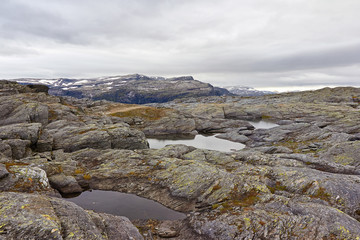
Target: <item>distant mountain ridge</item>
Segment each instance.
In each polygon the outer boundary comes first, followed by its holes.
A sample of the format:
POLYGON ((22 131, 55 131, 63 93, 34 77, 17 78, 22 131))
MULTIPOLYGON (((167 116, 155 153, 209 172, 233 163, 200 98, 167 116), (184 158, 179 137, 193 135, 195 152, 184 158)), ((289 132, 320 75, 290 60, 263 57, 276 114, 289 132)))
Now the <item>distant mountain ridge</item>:
POLYGON ((89 98, 95 100, 99 100, 103 99, 116 102, 140 104, 151 103, 158 103, 170 101, 178 98, 191 97, 211 96, 234 95, 224 88, 215 87, 210 84, 196 80, 191 76, 185 76, 169 78, 159 77, 151 77, 139 74, 130 74, 132 75, 115 76, 101 77, 97 78, 75 79, 68 78, 48 79, 20 78, 11 80, 24 84, 43 84, 48 86, 50 94, 58 96, 70 96, 78 98, 89 98))
POLYGON ((264 91, 258 90, 254 88, 245 86, 228 86, 223 88, 227 89, 230 93, 237 95, 246 97, 255 96, 261 96, 271 94, 276 94, 277 92, 268 91, 264 91))

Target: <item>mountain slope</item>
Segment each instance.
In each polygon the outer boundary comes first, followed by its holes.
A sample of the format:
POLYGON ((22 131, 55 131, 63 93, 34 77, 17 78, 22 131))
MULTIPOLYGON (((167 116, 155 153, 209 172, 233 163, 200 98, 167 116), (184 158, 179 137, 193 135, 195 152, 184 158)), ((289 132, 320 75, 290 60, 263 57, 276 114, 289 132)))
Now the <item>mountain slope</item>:
POLYGON ((214 87, 210 84, 195 80, 190 76, 172 78, 154 77, 150 77, 138 74, 131 75, 104 77, 99 78, 79 79, 69 79, 65 78, 55 79, 33 79, 23 78, 14 80, 23 84, 30 84, 39 83, 44 84, 50 87, 49 93, 53 95, 62 96, 70 96, 78 98, 90 98, 96 100, 104 99, 117 102, 141 104, 159 102, 165 102, 173 100, 177 98, 190 97, 210 96, 233 95, 225 89, 214 87))

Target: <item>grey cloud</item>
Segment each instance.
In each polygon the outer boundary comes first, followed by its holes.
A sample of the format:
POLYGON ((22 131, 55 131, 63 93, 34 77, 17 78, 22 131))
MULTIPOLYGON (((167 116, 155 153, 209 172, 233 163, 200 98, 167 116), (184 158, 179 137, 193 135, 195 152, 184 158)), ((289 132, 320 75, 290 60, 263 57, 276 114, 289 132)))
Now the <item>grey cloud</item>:
POLYGON ((271 59, 261 60, 248 67, 252 71, 264 71, 271 72, 275 71, 294 70, 315 69, 327 67, 345 66, 360 63, 360 42, 359 44, 341 47, 336 47, 329 49, 321 50, 323 49, 315 50, 308 52, 302 52, 293 54, 288 56, 284 56, 278 57, 276 56, 271 59))
POLYGON ((59 16, 51 14, 47 11, 36 8, 36 6, 26 5, 20 3, 15 1, 6 0, 1 3, 0 13, 1 15, 0 19, 1 23, 0 30, 1 34, 1 38, 6 38, 11 40, 16 39, 23 38, 22 41, 32 40, 28 39, 30 35, 39 37, 40 36, 52 36, 52 38, 60 39, 64 37, 64 33, 61 33, 62 25, 64 25, 64 20, 59 16))
POLYGON ((30 75, 34 77, 63 77, 92 76, 131 73, 135 72, 152 75, 193 75, 201 80, 210 82, 216 85, 245 84, 253 86, 317 84, 339 84, 343 83, 356 84, 355 80, 360 72, 360 33, 358 29, 360 2, 356 0, 330 1, 314 1, 310 3, 305 0, 292 1, 278 0, 226 0, 222 1, 208 0, 159 0, 155 1, 141 0, 109 0, 105 1, 89 0, 63 0, 59 1, 37 0, 3 0, 0 9, 0 66, 6 66, 2 72, 3 78, 8 76, 23 77, 30 75), (23 70, 15 65, 24 65, 23 70))
POLYGON ((9 45, 5 44, 0 47, 0 55, 3 56, 20 56, 33 55, 38 53, 36 50, 23 46, 9 45))

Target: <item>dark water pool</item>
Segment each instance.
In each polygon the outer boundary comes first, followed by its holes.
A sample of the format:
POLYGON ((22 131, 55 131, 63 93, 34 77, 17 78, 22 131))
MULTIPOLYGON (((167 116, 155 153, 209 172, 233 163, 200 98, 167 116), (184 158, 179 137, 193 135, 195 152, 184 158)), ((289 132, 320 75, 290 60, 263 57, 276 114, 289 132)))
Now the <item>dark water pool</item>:
POLYGON ((78 196, 64 199, 75 203, 85 209, 92 210, 96 212, 100 212, 107 213, 120 216, 125 216, 131 220, 138 219, 146 219, 169 220, 174 220, 183 219, 187 216, 183 213, 175 211, 164 206, 157 202, 137 196, 133 194, 129 194, 112 191, 93 190, 91 191, 86 191, 82 193, 78 196))

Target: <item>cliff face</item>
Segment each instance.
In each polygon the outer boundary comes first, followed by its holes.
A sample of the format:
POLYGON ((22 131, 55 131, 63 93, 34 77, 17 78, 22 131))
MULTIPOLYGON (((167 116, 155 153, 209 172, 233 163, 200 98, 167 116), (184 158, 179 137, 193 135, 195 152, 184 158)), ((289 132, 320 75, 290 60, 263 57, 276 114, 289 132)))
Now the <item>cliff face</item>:
POLYGON ((147 103, 156 103, 167 102, 179 98, 191 97, 210 96, 233 95, 225 89, 212 87, 212 85, 195 80, 190 76, 172 78, 154 77, 149 77, 137 74, 132 75, 85 79, 25 79, 17 79, 16 81, 27 84, 30 83, 42 82, 50 87, 50 94, 60 96, 69 96, 79 98, 89 98, 95 100, 107 100, 116 102, 142 104, 147 103))

